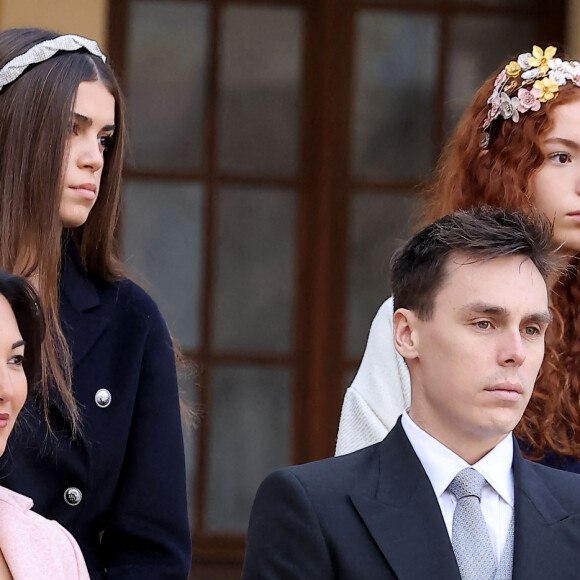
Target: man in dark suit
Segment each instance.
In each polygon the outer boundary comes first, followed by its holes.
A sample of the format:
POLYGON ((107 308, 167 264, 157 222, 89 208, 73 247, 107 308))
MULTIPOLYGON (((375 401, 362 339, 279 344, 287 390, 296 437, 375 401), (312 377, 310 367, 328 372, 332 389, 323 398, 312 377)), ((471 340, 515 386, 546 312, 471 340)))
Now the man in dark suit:
POLYGON ((412 402, 384 441, 351 454, 278 471, 266 478, 258 491, 251 515, 243 576, 245 580, 341 579, 458 580, 514 579, 519 580, 580 579, 580 476, 550 469, 523 459, 511 433, 527 405, 543 359, 545 331, 550 321, 546 281, 553 268, 549 227, 543 221, 500 210, 481 208, 447 215, 418 233, 394 257, 392 267, 395 348, 406 360, 411 376, 412 402), (466 485, 464 478, 480 480, 479 491, 460 492, 466 485))

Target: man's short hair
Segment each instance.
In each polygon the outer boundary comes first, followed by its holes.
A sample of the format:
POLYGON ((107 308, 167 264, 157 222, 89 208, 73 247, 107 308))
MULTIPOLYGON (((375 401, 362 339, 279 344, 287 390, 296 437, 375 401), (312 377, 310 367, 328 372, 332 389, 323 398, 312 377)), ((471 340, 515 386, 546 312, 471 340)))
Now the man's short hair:
POLYGON ((519 255, 532 261, 544 279, 557 268, 558 263, 552 238, 553 226, 543 215, 528 215, 499 208, 482 206, 466 210, 457 211, 439 219, 422 229, 394 254, 391 263, 391 280, 395 309, 404 308, 414 311, 421 319, 426 320, 431 318, 437 293, 445 281, 448 261, 452 254, 461 254, 470 262, 485 260, 515 255, 519 255))

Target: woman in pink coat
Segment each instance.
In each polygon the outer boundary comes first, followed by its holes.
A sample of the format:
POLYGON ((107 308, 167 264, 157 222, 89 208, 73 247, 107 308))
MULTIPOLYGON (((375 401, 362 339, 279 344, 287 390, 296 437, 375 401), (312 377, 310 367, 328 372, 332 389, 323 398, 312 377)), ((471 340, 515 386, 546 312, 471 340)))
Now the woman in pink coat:
MULTIPOLYGON (((88 580, 89 576, 82 554, 75 539, 57 522, 48 520, 31 510, 33 503, 31 499, 0 486, 0 580, 88 580)), ((38 396, 37 386, 41 362, 41 345, 45 332, 44 319, 36 294, 30 285, 22 278, 0 271, 0 455, 11 452, 6 450, 8 438, 27 397, 38 396)), ((27 429, 25 417, 17 428, 27 429)))

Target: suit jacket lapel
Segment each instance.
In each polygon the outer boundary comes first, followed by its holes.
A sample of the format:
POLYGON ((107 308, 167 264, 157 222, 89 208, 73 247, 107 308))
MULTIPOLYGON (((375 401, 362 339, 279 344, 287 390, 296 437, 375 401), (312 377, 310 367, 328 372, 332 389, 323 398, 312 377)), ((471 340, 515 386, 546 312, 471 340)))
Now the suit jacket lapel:
POLYGON ((460 580, 459 572, 447 530, 434 492, 427 476, 404 432, 399 420, 395 427, 384 441, 380 444, 378 481, 375 495, 367 493, 353 493, 350 498, 373 538, 398 578, 412 580, 423 578, 447 580, 460 580))
POLYGON ((514 439, 514 491, 515 503, 514 507, 515 523, 513 580, 543 580, 552 576, 557 569, 558 555, 553 551, 558 549, 556 540, 548 541, 547 537, 556 538, 558 524, 570 517, 545 484, 539 477, 531 463, 522 458, 519 447, 514 439), (547 555, 548 549, 552 552, 547 555))

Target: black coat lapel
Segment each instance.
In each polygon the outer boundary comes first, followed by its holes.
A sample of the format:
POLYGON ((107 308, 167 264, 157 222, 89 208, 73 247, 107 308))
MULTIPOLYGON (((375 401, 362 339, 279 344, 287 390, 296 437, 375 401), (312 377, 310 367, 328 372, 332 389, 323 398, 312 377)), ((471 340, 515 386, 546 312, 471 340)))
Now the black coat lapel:
MULTIPOLYGON (((69 241, 66 251, 63 255, 60 289, 60 317, 62 328, 72 354, 73 366, 77 366, 92 347, 109 323, 111 316, 113 300, 102 302, 97 286, 86 276, 77 250, 73 243, 69 241)), ((108 287, 108 292, 112 291, 112 287, 108 287)))
POLYGON ((460 580, 459 571, 438 502, 429 480, 403 430, 399 420, 381 446, 379 456, 379 473, 376 497, 354 493, 350 497, 373 538, 399 580, 415 580, 426 578, 433 580, 460 580))
MULTIPOLYGON (((569 578, 570 576, 558 574, 559 569, 564 563, 561 558, 564 554, 565 546, 564 536, 571 538, 565 534, 559 537, 559 530, 567 526, 569 515, 540 476, 532 463, 522 458, 517 444, 514 440, 514 506, 515 524, 513 580, 543 580, 556 577, 569 578)), ((580 551, 580 542, 572 550, 580 551)), ((573 577, 576 578, 580 572, 577 567, 573 577)), ((580 520, 576 525, 580 531, 580 520)), ((580 541, 580 534, 575 535, 580 541)), ((580 495, 580 484, 577 491, 580 495)))

